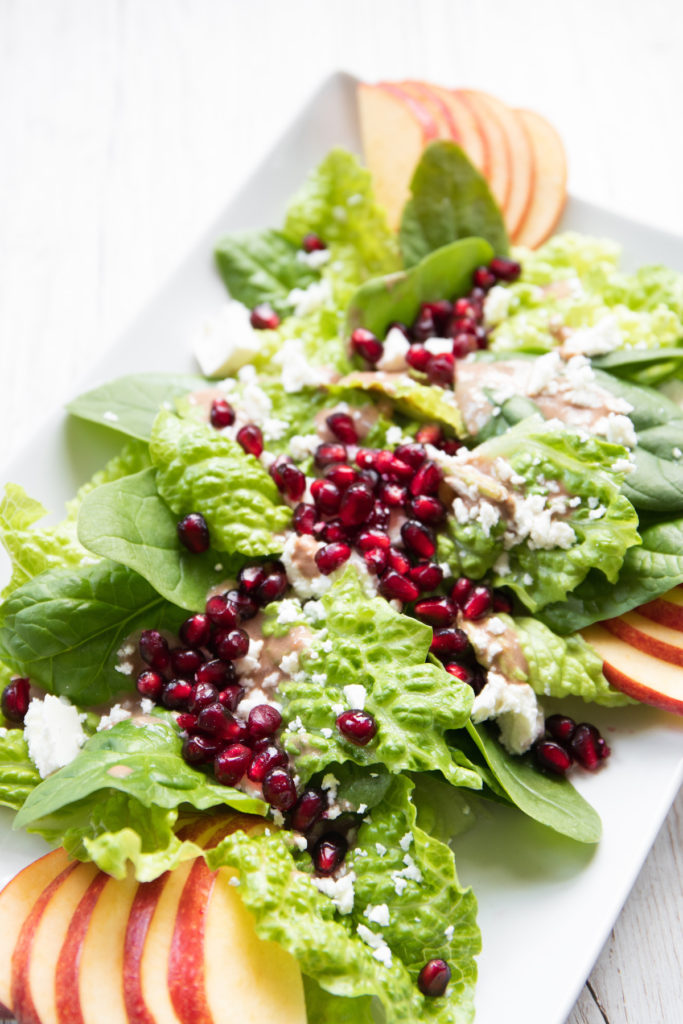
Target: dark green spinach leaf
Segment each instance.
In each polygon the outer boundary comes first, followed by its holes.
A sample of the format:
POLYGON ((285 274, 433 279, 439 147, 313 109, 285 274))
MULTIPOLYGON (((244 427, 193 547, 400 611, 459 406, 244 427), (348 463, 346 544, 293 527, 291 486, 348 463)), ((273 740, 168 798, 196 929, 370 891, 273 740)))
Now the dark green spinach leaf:
POLYGON ((231 296, 250 308, 262 303, 269 303, 281 316, 292 312, 287 297, 294 287, 304 288, 318 278, 319 274, 298 259, 299 245, 277 230, 263 230, 246 232, 226 237, 219 242, 215 251, 216 263, 221 276, 231 296))
POLYGON ((157 413, 165 402, 172 403, 173 399, 207 386, 206 380, 199 376, 176 374, 144 373, 120 377, 82 394, 68 403, 67 409, 72 415, 104 426, 129 436, 148 442, 157 413))

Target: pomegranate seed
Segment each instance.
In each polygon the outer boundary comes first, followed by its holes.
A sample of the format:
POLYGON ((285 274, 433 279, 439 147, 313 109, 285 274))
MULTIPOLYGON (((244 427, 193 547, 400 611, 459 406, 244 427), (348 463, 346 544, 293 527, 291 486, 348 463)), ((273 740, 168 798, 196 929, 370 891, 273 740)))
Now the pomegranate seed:
POLYGON ((359 328, 354 330, 351 336, 351 347, 353 352, 361 357, 368 363, 372 365, 376 364, 381 358, 383 351, 383 347, 380 341, 369 331, 363 328, 359 328))
POLYGON ((313 789, 308 789, 300 796, 292 812, 290 823, 292 829, 306 833, 321 816, 327 805, 327 800, 320 791, 313 789))
POLYGON ((493 591, 493 612, 500 613, 512 614, 513 604, 511 597, 503 591, 497 589, 493 591))
POLYGON ((379 588, 380 593, 388 600, 397 599, 403 602, 410 602, 415 600, 419 595, 419 591, 416 585, 406 577, 389 568, 380 579, 379 588))
POLYGON ((497 279, 512 282, 516 281, 519 277, 522 269, 520 263, 515 261, 500 257, 494 257, 489 264, 489 268, 492 273, 497 279))
POLYGON ((300 247, 306 252, 309 253, 320 250, 324 250, 328 247, 316 233, 309 233, 304 236, 300 247))
POLYGON ((475 320, 478 318, 478 313, 476 308, 468 298, 458 298, 454 304, 453 309, 454 316, 475 320))
POLYGON ((225 629, 230 629, 236 627, 240 619, 239 613, 235 604, 229 600, 225 594, 217 594, 209 598, 206 603, 205 610, 208 617, 212 623, 225 629))
POLYGON ((312 858, 315 869, 318 874, 328 875, 333 873, 344 861, 348 847, 347 841, 342 835, 333 832, 325 835, 318 840, 312 852, 312 858))
POLYGON ((421 562, 409 569, 407 574, 409 578, 419 589, 423 593, 432 591, 440 585, 443 579, 443 571, 437 564, 430 562, 421 562))
POLYGON ((555 714, 548 717, 545 721, 545 726, 546 730, 554 740, 566 746, 571 739, 576 727, 575 721, 569 717, 559 714, 555 714))
POLYGON ((161 697, 162 704, 167 708, 173 710, 179 710, 187 708, 192 697, 193 693, 193 687, 187 680, 179 679, 171 679, 164 687, 161 697))
POLYGON ((256 424, 246 424, 237 432, 236 439, 246 453, 258 458, 264 452, 264 442, 261 429, 256 424))
POLYGON ((570 752, 582 767, 591 771, 596 769, 600 763, 601 757, 598 751, 598 742, 601 737, 597 729, 589 723, 580 723, 576 727, 569 743, 570 752))
POLYGON ((469 595, 462 604, 462 613, 465 618, 469 620, 476 620, 490 613, 493 605, 492 593, 489 586, 479 585, 474 587, 469 595))
POLYGON ((419 469, 418 469, 409 486, 410 491, 413 496, 422 495, 431 495, 435 494, 441 481, 441 472, 434 462, 428 461, 419 469))
POLYGON ((286 574, 283 567, 278 565, 272 567, 259 586, 255 598, 260 604, 264 606, 274 601, 280 600, 284 595, 287 589, 288 585, 286 574))
POLYGON ((241 726, 230 712, 226 710, 220 702, 216 700, 199 711, 197 722, 197 727, 200 731, 219 738, 225 741, 234 739, 234 725, 241 726))
POLYGON ((395 457, 406 463, 415 470, 419 469, 426 459, 426 453, 423 445, 418 443, 406 443, 397 447, 394 453, 395 457))
POLYGON ((289 811, 297 801, 297 793, 295 784, 289 771, 283 767, 276 767, 268 772, 263 779, 263 797, 273 807, 281 811, 289 811))
POLYGON ((470 667, 458 662, 449 662, 444 665, 446 671, 455 678, 470 685, 472 685, 474 678, 474 672, 470 667))
POLYGON ((386 477, 391 481, 401 483, 405 483, 413 478, 415 470, 409 464, 399 458, 395 455, 393 455, 387 466, 385 473, 386 477))
POLYGON ((405 357, 408 364, 411 368, 419 372, 426 372, 429 365, 432 359, 432 353, 422 345, 413 345, 407 352, 405 357))
POLYGON ((395 461, 395 457, 393 453, 384 449, 380 449, 373 453, 373 468, 383 477, 389 478, 395 461))
POLYGON ((13 677, 4 689, 0 701, 3 714, 8 721, 19 723, 23 722, 30 703, 30 680, 25 677, 13 677))
POLYGON ((374 506, 369 516, 366 524, 368 528, 373 529, 386 530, 389 524, 390 518, 390 509, 380 501, 376 501, 374 506))
POLYGON ((432 557, 436 550, 436 540, 433 531, 423 523, 416 520, 407 520, 401 527, 401 536, 406 547, 420 557, 428 559, 432 557))
POLYGON ((358 479, 358 473, 353 467, 345 463, 339 463, 326 466, 324 473, 324 477, 336 485, 340 490, 344 490, 352 484, 358 479))
POLYGON ((417 442, 423 445, 429 444, 436 445, 442 438, 442 430, 437 424, 425 424, 417 430, 415 437, 417 442))
POLYGON ((228 630, 223 628, 217 631, 213 639, 213 647, 218 657, 224 661, 232 661, 243 657, 247 654, 249 647, 249 636, 245 630, 238 628, 228 630))
POLYGON ((366 530, 359 534, 357 543, 360 550, 364 552, 373 548, 379 548, 383 550, 388 550, 391 545, 389 536, 385 532, 378 530, 366 530))
POLYGON ((249 595, 243 593, 238 590, 230 590, 225 595, 228 601, 232 603, 237 609, 240 621, 246 621, 253 618, 259 612, 259 606, 255 600, 249 595))
POLYGON ((372 715, 360 709, 354 709, 342 713, 337 717, 336 722, 337 727, 344 737, 357 746, 365 746, 373 739, 377 732, 377 723, 372 715))
POLYGON ((310 490, 317 509, 321 514, 332 515, 338 511, 341 500, 341 493, 339 489, 332 481, 323 478, 314 480, 311 485, 310 490))
POLYGON ((221 690, 235 679, 235 669, 231 662, 216 659, 205 663, 197 670, 195 677, 197 684, 203 683, 207 683, 212 685, 221 690))
POLYGON ((227 686, 219 692, 217 698, 220 704, 228 710, 234 712, 243 696, 245 691, 242 687, 236 684, 232 684, 227 686))
POLYGON ((455 359, 453 353, 443 353, 433 357, 427 368, 427 373, 428 379, 432 384, 442 386, 452 385, 454 379, 455 363, 455 359))
POLYGON ((359 526, 366 520, 374 505, 374 499, 372 494, 365 484, 360 482, 351 485, 342 495, 339 510, 339 514, 343 524, 348 527, 359 526))
POLYGON ((390 508, 401 508, 408 502, 408 491, 406 487, 392 482, 382 482, 379 489, 378 496, 380 500, 390 508))
POLYGON ((320 535, 323 540, 328 543, 348 540, 348 531, 339 518, 335 518, 328 521, 325 525, 320 535))
POLYGON ((417 618, 426 623, 434 627, 444 627, 449 626, 453 623, 455 616, 455 605, 447 598, 444 597, 440 598, 429 598, 420 600, 415 604, 414 611, 417 618))
POLYGON ((597 742, 597 747, 598 755, 601 760, 608 758, 611 754, 611 750, 609 746, 603 737, 599 735, 597 742))
POLYGON ((136 683, 137 691, 143 696, 156 702, 160 699, 164 686, 164 681, 161 675, 154 671, 150 670, 145 670, 138 675, 136 683))
POLYGON ((197 724, 197 715, 192 713, 185 712, 178 715, 176 720, 177 724, 181 730, 188 732, 196 728, 197 724))
POLYGON ((374 469, 376 459, 378 454, 378 450, 367 448, 360 448, 357 452, 355 458, 357 465, 363 469, 374 469))
POLYGON ((248 769, 248 776, 251 781, 256 782, 262 782, 268 772, 277 767, 286 767, 288 760, 287 756, 283 749, 277 744, 270 742, 261 749, 256 752, 252 761, 248 769))
POLYGON ((321 573, 325 575, 329 575, 342 565, 351 556, 351 549, 346 543, 340 542, 335 542, 318 549, 315 555, 315 561, 321 573))
POLYGON ((388 560, 388 553, 385 549, 379 548, 371 548, 363 552, 363 556, 368 570, 372 575, 380 575, 387 568, 388 560))
POLYGON ((338 463, 345 463, 347 459, 347 449, 343 444, 335 443, 322 443, 316 449, 314 457, 315 466, 322 469, 331 464, 338 463))
POLYGON ((444 519, 446 514, 446 509, 440 500, 434 496, 428 495, 416 495, 410 502, 410 511, 420 522, 427 523, 434 525, 441 523, 444 519))
POLYGON ((251 763, 253 756, 252 751, 242 743, 235 743, 222 750, 215 758, 213 768, 217 780, 224 785, 234 785, 241 780, 251 763))
POLYGON ((486 266, 481 266, 476 268, 473 274, 473 283, 479 288, 485 291, 489 290, 496 282, 497 279, 495 274, 486 266))
POLYGON ((293 525, 298 535, 309 535, 313 533, 313 528, 316 522, 317 514, 315 506, 305 503, 299 503, 294 510, 293 519, 293 525))
POLYGON ((184 621, 180 628, 179 635, 183 643, 190 647, 198 647, 205 646, 210 637, 211 631, 211 624, 208 616, 202 613, 198 613, 184 621))
POLYGON ((421 312, 427 312, 431 315, 437 329, 440 331, 444 329, 453 312, 453 307, 451 302, 447 300, 437 300, 432 302, 426 302, 421 305, 421 312))
POLYGON ((533 754, 537 766, 558 775, 565 775, 572 763, 572 758, 565 748, 555 742, 547 740, 540 740, 535 743, 533 747, 533 754))
POLYGON ((235 413, 233 408, 225 399, 221 398, 213 401, 211 406, 210 415, 210 423, 217 429, 223 428, 232 425, 235 420, 235 413))
POLYGON ((365 483, 368 488, 374 492, 377 488, 380 482, 379 474, 373 468, 364 468, 359 470, 357 474, 358 480, 365 483))
POLYGON ((200 764, 209 762, 215 757, 220 749, 221 741, 213 737, 202 735, 192 735, 185 739, 182 748, 182 755, 185 761, 190 764, 200 764))
POLYGON ((412 326, 412 336, 417 341, 423 341, 435 336, 437 333, 433 317, 430 311, 423 307, 417 317, 412 326))
POLYGON ((388 553, 388 560, 389 568, 402 575, 407 575, 411 567, 408 557, 401 551, 392 547, 388 553))
POLYGON ((180 541, 191 554, 199 554, 208 550, 210 542, 209 531, 206 521, 200 513, 193 512, 182 518, 177 524, 177 534, 180 541))
POLYGON ((251 311, 250 320, 251 326, 256 329, 277 329, 281 322, 278 315, 269 304, 263 303, 258 305, 251 311))
POLYGON ((277 708, 267 704, 254 706, 249 713, 247 725, 250 737, 257 739, 272 735, 279 729, 282 724, 282 717, 277 708))
POLYGON ((200 651, 188 648, 179 647, 171 650, 171 664, 174 675, 186 677, 193 676, 199 667, 204 661, 204 656, 200 651))
POLYGON ((216 686, 210 683, 204 682, 200 682, 195 685, 191 702, 190 707, 191 712, 196 715, 204 708, 214 703, 218 700, 218 690, 216 686))
POLYGON ((463 576, 458 578, 452 587, 450 595, 455 604, 461 607, 470 595, 474 586, 474 582, 468 578, 463 576))
POLYGON ((466 634, 463 630, 453 627, 435 629, 430 648, 430 649, 436 656, 456 656, 465 654, 469 648, 469 641, 466 634))
POLYGON ((448 455, 455 455, 462 446, 460 442, 454 439, 445 439, 439 443, 439 449, 448 455))
POLYGON ((139 650, 142 658, 153 670, 163 673, 170 668, 171 659, 168 644, 164 637, 157 630, 144 630, 141 634, 139 642, 139 650))
POLYGON ((238 574, 238 583, 240 591, 247 594, 253 594, 259 587, 267 575, 268 569, 268 565, 250 565, 242 568, 238 574))
POLYGON ((452 353, 455 359, 463 359, 478 348, 477 341, 475 336, 461 331, 453 336, 452 353))
POLYGON ((449 326, 449 337, 456 338, 460 333, 471 337, 476 337, 477 325, 476 321, 465 317, 454 317, 449 326))
POLYGON ((488 344, 489 336, 488 331, 482 327, 478 327, 476 333, 477 347, 479 350, 483 350, 487 348, 488 344))
POLYGON ((291 501, 299 501, 306 488, 306 480, 303 473, 292 461, 288 456, 279 456, 271 467, 270 472, 280 492, 291 501))
POLYGON ((445 960, 436 958, 429 961, 424 965, 419 974, 417 983, 419 988, 423 995, 430 997, 439 997, 444 995, 451 977, 451 970, 445 960))
POLYGON ((352 418, 349 414, 342 412, 337 412, 329 415, 326 419, 326 424, 334 436, 342 443, 348 445, 356 445, 358 441, 358 433, 354 422, 352 418))

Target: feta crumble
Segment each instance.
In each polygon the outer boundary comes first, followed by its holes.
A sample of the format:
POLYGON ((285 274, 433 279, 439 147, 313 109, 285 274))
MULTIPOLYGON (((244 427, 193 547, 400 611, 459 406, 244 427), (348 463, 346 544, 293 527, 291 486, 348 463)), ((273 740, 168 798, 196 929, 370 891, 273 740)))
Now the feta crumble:
POLYGON ((192 346, 195 357, 204 375, 209 377, 232 374, 251 361, 261 348, 262 341, 258 332, 253 329, 250 322, 250 311, 245 305, 233 299, 229 299, 213 316, 205 318, 193 340, 192 346))
POLYGON ((406 359, 406 355, 410 348, 410 344, 400 329, 395 327, 390 329, 384 341, 382 356, 377 364, 377 369, 383 372, 396 372, 405 369, 407 365, 406 359))
POLYGON ((365 702, 367 698, 367 692, 365 688, 362 684, 349 684, 343 687, 343 693, 351 709, 363 710, 365 706, 365 702))
POLYGON ((30 702, 24 721, 24 736, 27 742, 29 755, 42 779, 73 761, 87 738, 82 726, 79 710, 65 698, 47 694, 44 699, 33 698, 30 702))
POLYGON ((471 716, 475 723, 495 718, 501 730, 501 742, 511 754, 523 754, 544 731, 544 715, 533 690, 527 683, 511 683, 501 674, 495 671, 488 671, 486 684, 474 700, 471 716))
POLYGON ((117 703, 111 709, 108 715, 102 716, 97 726, 97 732, 102 731, 110 728, 114 725, 131 717, 131 712, 117 703))
POLYGON ((355 873, 351 870, 337 878, 311 876, 311 881, 318 890, 329 897, 341 915, 347 915, 352 912, 355 896, 354 883, 356 879, 355 873))

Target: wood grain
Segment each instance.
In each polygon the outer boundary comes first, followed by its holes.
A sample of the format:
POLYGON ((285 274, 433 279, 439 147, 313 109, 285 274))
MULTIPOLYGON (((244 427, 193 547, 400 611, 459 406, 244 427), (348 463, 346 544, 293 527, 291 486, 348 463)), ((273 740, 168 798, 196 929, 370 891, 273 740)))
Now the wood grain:
MULTIPOLYGON (((683 139, 672 112, 683 91, 683 6, 676 0, 576 0, 559 8, 542 0, 489 0, 486 5, 458 0, 331 0, 249 0, 50 0, 0 0, 0 459, 67 393, 80 372, 108 345, 165 278, 322 76, 341 66, 370 79, 412 77, 486 89, 520 106, 539 110, 559 128, 571 156, 570 185, 577 194, 683 234, 683 139)), ((678 1024, 681 1005, 681 851, 683 800, 680 796, 590 978, 592 992, 585 988, 567 1024, 678 1024)))

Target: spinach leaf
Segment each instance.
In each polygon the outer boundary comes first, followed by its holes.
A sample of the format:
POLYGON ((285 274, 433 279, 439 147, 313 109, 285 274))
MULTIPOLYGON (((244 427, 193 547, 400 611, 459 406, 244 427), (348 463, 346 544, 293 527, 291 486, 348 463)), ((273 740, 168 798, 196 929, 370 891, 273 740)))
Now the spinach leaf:
POLYGON ((409 269, 370 280, 361 285, 352 298, 348 310, 348 324, 351 331, 358 327, 365 327, 379 337, 384 337, 390 324, 395 320, 408 324, 413 321, 422 303, 439 299, 460 297, 470 290, 473 272, 478 265, 489 263, 494 253, 489 243, 481 238, 468 237, 450 243, 431 252, 409 269))
POLYGON ((440 140, 432 143, 425 149, 411 181, 411 197, 404 208, 399 235, 400 246, 406 266, 413 266, 431 252, 456 240, 473 236, 488 240, 498 256, 509 252, 509 243, 502 214, 491 194, 485 178, 476 170, 460 147, 451 142, 440 140))
POLYGON ((629 348, 617 350, 602 356, 593 357, 591 361, 594 367, 637 384, 653 386, 673 376, 679 375, 683 362, 683 346, 648 349, 629 348))
POLYGON ((551 604, 537 613, 537 617, 552 629, 561 634, 574 632, 598 621, 617 616, 659 596, 683 582, 683 517, 674 520, 655 524, 641 529, 642 545, 630 548, 627 552, 616 583, 609 585, 598 570, 592 570, 581 584, 564 601, 551 604))
POLYGON ((177 519, 157 493, 154 469, 150 468, 122 480, 100 486, 86 496, 79 513, 78 533, 81 543, 92 552, 127 566, 145 578, 163 598, 183 608, 194 610, 203 608, 208 590, 222 580, 236 575, 242 561, 226 566, 226 557, 210 550, 201 554, 192 554, 179 543, 176 529, 177 519))
POLYGON ((513 757, 506 752, 485 725, 477 725, 467 722, 467 732, 480 752, 508 799, 527 815, 557 832, 583 843, 598 843, 601 833, 601 822, 597 813, 566 779, 549 777, 536 770, 526 757, 513 757))
POLYGON ((125 690, 135 690, 134 678, 116 670, 117 652, 127 637, 137 629, 152 628, 177 630, 187 613, 162 599, 145 579, 126 567, 108 560, 93 565, 48 570, 16 589, 0 608, 0 657, 15 671, 30 678, 49 692, 66 696, 77 704, 90 705, 103 703, 125 690))
POLYGON ((275 229, 246 232, 226 237, 219 242, 214 253, 218 270, 231 296, 250 308, 262 303, 269 303, 281 316, 291 312, 288 296, 294 287, 305 288, 320 276, 296 257, 300 246, 275 229))
POLYGON ((67 409, 72 415, 104 426, 129 436, 145 441, 149 440, 154 420, 162 405, 195 390, 206 386, 206 380, 199 376, 175 374, 144 373, 124 376, 82 394, 68 403, 67 409))

